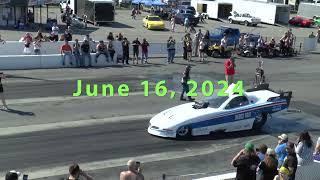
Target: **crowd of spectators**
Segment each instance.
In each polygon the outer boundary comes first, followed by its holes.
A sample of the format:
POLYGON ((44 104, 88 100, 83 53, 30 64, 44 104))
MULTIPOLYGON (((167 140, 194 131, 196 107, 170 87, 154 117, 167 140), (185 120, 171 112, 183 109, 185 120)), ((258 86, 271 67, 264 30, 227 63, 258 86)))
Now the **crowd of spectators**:
POLYGON ((231 165, 237 168, 236 180, 295 180, 297 170, 301 167, 312 165, 315 161, 319 161, 320 155, 320 138, 319 138, 315 147, 308 131, 303 131, 305 132, 300 133, 299 137, 295 143, 289 141, 287 134, 283 134, 278 137, 278 142, 277 146, 273 149, 262 143, 256 150, 252 143, 248 142, 245 146, 231 161, 231 165))

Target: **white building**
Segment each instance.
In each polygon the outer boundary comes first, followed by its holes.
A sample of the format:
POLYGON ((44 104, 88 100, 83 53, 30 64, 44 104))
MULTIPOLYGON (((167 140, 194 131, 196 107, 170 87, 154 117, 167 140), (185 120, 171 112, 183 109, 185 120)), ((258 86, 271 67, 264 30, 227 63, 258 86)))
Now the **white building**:
POLYGON ((287 5, 275 3, 263 2, 247 0, 212 0, 208 1, 204 0, 191 0, 191 5, 200 13, 206 13, 209 18, 218 19, 225 19, 232 14, 229 12, 235 11, 239 13, 248 13, 256 17, 260 18, 262 22, 270 24, 287 24, 290 17, 290 7, 287 5))

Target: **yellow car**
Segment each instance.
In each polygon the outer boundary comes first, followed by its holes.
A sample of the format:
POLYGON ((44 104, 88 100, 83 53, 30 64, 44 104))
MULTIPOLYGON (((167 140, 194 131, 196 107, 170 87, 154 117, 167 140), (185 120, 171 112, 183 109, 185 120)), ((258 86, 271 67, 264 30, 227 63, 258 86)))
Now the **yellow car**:
POLYGON ((164 23, 159 16, 151 15, 146 16, 143 20, 143 26, 150 30, 153 29, 163 30, 165 29, 165 25, 164 23))

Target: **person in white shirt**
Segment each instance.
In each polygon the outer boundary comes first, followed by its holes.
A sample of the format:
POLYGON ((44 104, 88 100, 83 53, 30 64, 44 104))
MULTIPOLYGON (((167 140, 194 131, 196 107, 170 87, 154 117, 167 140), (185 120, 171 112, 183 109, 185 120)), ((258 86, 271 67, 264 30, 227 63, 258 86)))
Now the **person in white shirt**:
POLYGON ((220 47, 220 52, 223 57, 225 55, 225 51, 227 47, 227 37, 225 34, 224 36, 221 40, 220 47))
POLYGON ((34 43, 34 52, 36 55, 40 55, 41 53, 40 49, 41 47, 41 40, 37 39, 34 43))
POLYGON ((58 34, 59 36, 59 27, 54 23, 52 27, 52 33, 54 37, 54 41, 58 41, 59 39, 58 34))
POLYGON ((205 50, 205 46, 206 44, 204 38, 202 37, 199 44, 199 54, 200 62, 204 62, 205 50))
POLYGON ((260 57, 263 49, 264 41, 262 36, 260 36, 257 42, 257 57, 260 57))

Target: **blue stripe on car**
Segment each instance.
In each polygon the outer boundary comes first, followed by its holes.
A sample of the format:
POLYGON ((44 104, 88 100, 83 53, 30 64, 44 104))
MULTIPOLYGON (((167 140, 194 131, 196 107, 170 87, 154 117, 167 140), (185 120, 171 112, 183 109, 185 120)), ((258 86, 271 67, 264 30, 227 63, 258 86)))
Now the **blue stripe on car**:
POLYGON ((282 110, 286 108, 287 108, 287 103, 281 102, 283 103, 275 103, 262 106, 258 107, 251 108, 247 110, 242 110, 238 112, 229 113, 231 114, 229 115, 224 115, 220 117, 214 117, 213 119, 205 120, 203 121, 190 124, 188 125, 192 128, 199 128, 203 127, 210 126, 227 123, 238 121, 246 120, 246 119, 255 117, 256 116, 260 113, 262 112, 266 112, 273 113, 277 111, 273 111, 274 106, 281 106, 280 110, 276 110, 278 111, 282 110), (242 114, 240 113, 250 112, 251 110, 251 117, 249 117, 238 120, 235 119, 235 115, 242 114), (258 110, 253 110, 256 109, 258 110))

